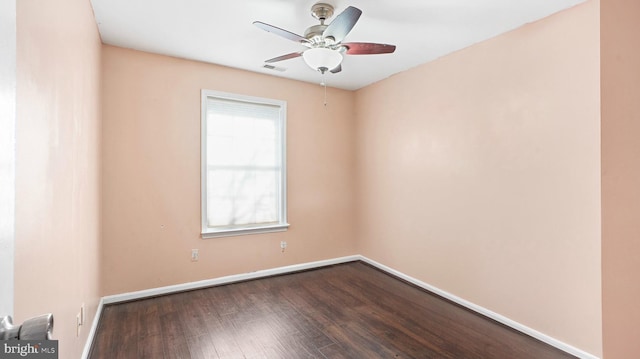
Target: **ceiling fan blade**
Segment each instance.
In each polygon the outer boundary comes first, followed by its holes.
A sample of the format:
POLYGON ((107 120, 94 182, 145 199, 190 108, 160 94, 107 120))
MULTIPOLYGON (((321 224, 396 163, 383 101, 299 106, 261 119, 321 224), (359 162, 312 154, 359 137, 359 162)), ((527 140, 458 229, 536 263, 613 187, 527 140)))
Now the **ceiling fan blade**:
POLYGON ((293 41, 301 43, 305 43, 309 41, 301 36, 280 28, 258 21, 252 23, 259 28, 263 30, 280 36, 293 41))
POLYGON ((394 45, 371 43, 354 42, 350 43, 345 43, 341 44, 347 48, 346 54, 353 55, 383 54, 389 53, 393 53, 397 47, 394 45))
POLYGON ((330 72, 336 74, 334 73, 338 73, 342 71, 342 66, 340 63, 337 67, 331 70, 330 71, 330 72))
POLYGON ((272 63, 290 59, 299 57, 301 56, 303 52, 293 52, 295 53, 291 53, 276 57, 265 61, 265 63, 272 63))
POLYGON ((344 38, 352 29, 355 25, 362 13, 360 9, 350 6, 349 6, 332 21, 325 30, 323 34, 324 37, 331 37, 337 42, 341 42, 344 38))

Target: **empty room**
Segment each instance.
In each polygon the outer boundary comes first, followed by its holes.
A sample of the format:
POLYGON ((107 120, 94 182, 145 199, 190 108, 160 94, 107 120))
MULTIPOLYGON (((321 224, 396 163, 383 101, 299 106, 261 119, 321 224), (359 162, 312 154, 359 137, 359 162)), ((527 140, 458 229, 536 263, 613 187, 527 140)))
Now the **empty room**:
POLYGON ((0 7, 0 340, 28 340, 34 322, 54 318, 40 335, 57 344, 57 358, 640 358, 640 189, 640 44, 640 3, 621 0, 450 0, 349 1, 87 0, 7 0, 0 7))

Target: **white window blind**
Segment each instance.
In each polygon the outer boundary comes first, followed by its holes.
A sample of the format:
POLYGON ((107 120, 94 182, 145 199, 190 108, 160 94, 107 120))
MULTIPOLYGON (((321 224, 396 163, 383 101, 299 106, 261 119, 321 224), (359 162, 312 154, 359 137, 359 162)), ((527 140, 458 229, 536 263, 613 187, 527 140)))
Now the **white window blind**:
POLYGON ((203 106, 202 130, 203 134, 203 209, 203 237, 210 237, 280 230, 286 229, 286 196, 285 135, 286 103, 281 101, 248 97, 203 90, 202 98, 203 106))

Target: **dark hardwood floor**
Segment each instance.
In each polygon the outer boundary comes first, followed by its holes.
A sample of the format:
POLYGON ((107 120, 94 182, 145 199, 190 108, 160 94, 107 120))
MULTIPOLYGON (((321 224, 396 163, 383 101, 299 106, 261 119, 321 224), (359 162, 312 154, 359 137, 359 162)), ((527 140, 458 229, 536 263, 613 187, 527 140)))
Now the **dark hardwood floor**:
POLYGON ((353 262, 314 270, 186 292, 132 302, 106 306, 103 311, 90 358, 314 358, 536 358, 574 358, 568 354, 388 275, 362 262, 353 262))

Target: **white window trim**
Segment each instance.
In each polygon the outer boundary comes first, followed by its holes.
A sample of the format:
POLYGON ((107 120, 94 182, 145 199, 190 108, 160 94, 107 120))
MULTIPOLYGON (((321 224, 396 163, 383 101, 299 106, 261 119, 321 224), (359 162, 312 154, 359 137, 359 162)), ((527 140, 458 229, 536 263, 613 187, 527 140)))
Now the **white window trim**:
POLYGON ((208 238, 212 238, 253 234, 279 232, 286 231, 289 226, 287 219, 287 183, 286 179, 287 175, 286 156, 286 121, 287 105, 286 101, 241 95, 211 90, 202 89, 201 92, 201 235, 203 239, 208 238), (280 127, 282 146, 282 168, 281 185, 282 191, 281 196, 280 217, 281 219, 279 224, 259 225, 260 224, 238 228, 220 229, 212 229, 207 226, 207 153, 206 149, 207 137, 207 98, 214 97, 242 101, 280 106, 282 123, 280 127))

